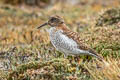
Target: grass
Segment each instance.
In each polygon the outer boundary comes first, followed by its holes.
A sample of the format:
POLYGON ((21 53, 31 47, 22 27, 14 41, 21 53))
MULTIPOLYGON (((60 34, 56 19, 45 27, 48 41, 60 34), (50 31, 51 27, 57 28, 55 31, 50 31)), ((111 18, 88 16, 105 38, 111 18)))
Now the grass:
MULTIPOLYGON (((119 61, 120 55, 120 34, 120 30, 118 24, 119 20, 113 24, 109 24, 109 19, 107 23, 103 21, 100 22, 104 25, 95 25, 99 23, 99 18, 106 13, 109 9, 105 10, 104 10, 103 14, 98 15, 100 14, 100 10, 112 7, 115 7, 119 5, 109 4, 110 5, 105 4, 105 8, 102 4, 96 3, 98 5, 94 5, 94 0, 93 2, 89 2, 82 6, 81 5, 71 6, 70 6, 66 4, 62 4, 62 8, 60 3, 56 4, 52 7, 48 9, 43 9, 39 8, 39 9, 28 8, 22 9, 18 7, 9 5, 2 5, 1 3, 0 10, 0 63, 0 79, 3 80, 22 80, 20 79, 31 80, 45 79, 52 80, 62 80, 60 79, 69 80, 119 80, 120 78, 120 65, 119 61), (84 42, 86 43, 94 49, 101 55, 103 56, 105 60, 109 63, 109 67, 99 61, 93 58, 84 56, 79 56, 79 60, 75 60, 78 59, 70 55, 68 58, 64 58, 62 53, 59 52, 54 49, 50 42, 48 34, 45 28, 38 30, 35 28, 38 26, 48 19, 49 15, 57 14, 64 17, 66 23, 69 27, 72 30, 79 33, 84 42), (31 9, 31 11, 28 10, 31 9)), ((109 18, 111 23, 112 18, 109 18)), ((117 0, 113 2, 117 2, 117 0)), ((46 28, 50 28, 48 27, 46 26, 46 28)), ((105 18, 100 19, 101 20, 105 18)))

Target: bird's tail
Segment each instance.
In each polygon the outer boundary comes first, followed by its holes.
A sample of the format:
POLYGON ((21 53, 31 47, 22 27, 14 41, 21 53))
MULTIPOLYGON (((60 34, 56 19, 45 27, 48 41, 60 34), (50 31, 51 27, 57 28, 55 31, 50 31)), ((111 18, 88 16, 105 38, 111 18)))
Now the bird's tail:
POLYGON ((97 53, 97 52, 92 49, 89 50, 90 55, 95 57, 99 59, 101 62, 104 58, 97 53))
POLYGON ((93 54, 91 55, 95 57, 100 61, 104 63, 107 68, 110 64, 106 61, 104 59, 101 55, 97 54, 94 50, 91 50, 90 53, 93 54))

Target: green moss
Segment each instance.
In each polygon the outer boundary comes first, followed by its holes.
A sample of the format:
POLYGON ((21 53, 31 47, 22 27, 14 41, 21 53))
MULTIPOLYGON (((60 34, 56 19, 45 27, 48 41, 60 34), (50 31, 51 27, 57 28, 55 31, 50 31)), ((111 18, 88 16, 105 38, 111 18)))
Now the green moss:
MULTIPOLYGON (((60 74, 59 73, 65 73, 68 69, 66 68, 70 67, 65 64, 68 64, 68 61, 64 59, 54 59, 49 61, 34 62, 30 62, 26 64, 23 64, 17 67, 16 70, 13 71, 9 73, 8 78, 8 80, 13 80, 13 76, 14 78, 18 78, 20 74, 23 74, 27 71, 25 70, 34 69, 36 70, 37 69, 43 68, 47 66, 50 66, 48 68, 48 70, 51 65, 54 69, 56 74, 57 72, 58 74, 60 75, 57 75, 56 76, 57 76, 62 75, 60 74)), ((48 78, 50 75, 50 77, 54 76, 56 75, 52 75, 54 74, 48 73, 49 74, 48 78)))

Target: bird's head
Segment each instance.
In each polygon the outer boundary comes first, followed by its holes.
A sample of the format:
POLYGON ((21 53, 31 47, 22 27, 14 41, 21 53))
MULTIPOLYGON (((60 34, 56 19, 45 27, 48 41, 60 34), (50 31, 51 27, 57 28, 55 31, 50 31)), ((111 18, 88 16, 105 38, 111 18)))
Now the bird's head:
POLYGON ((64 23, 64 20, 60 17, 57 15, 53 15, 55 16, 51 16, 48 21, 38 27, 38 29, 46 25, 48 25, 52 27, 58 27, 56 26, 60 25, 64 23))

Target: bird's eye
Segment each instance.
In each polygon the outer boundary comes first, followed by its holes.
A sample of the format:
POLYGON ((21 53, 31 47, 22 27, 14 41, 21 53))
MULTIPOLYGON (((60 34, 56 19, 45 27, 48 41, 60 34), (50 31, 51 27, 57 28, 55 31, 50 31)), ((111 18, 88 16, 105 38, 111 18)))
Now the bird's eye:
POLYGON ((56 21, 56 18, 52 18, 51 21, 52 22, 56 21))

